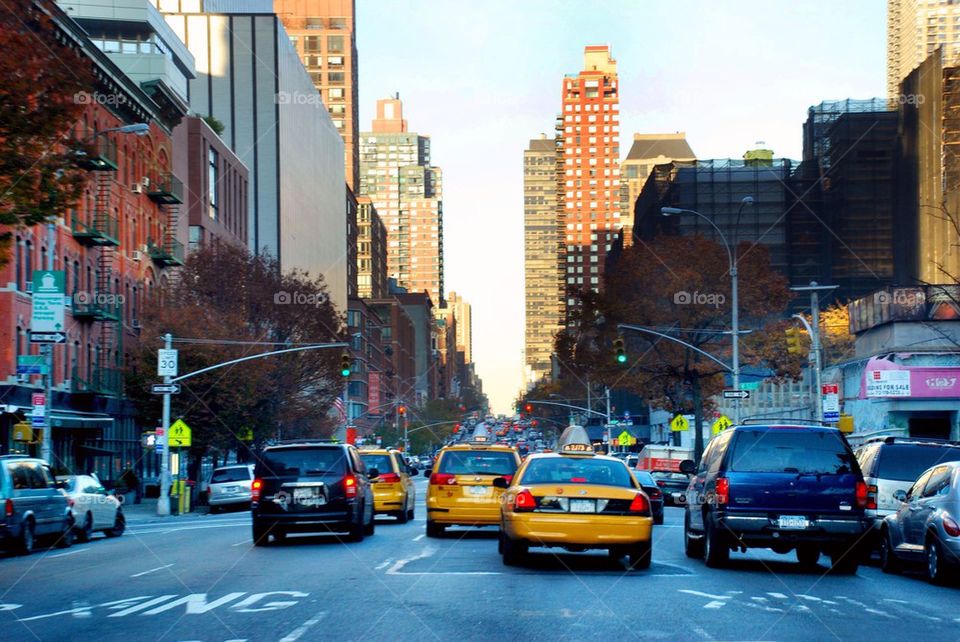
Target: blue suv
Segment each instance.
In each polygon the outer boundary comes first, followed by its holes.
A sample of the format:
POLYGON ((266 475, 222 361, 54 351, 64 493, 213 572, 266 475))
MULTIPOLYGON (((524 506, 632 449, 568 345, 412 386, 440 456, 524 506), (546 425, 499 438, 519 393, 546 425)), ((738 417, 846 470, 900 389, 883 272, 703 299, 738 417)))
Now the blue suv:
POLYGON ((731 550, 745 550, 750 547, 769 548, 778 553, 796 552, 799 563, 813 567, 823 552, 830 556, 834 573, 855 573, 862 555, 860 542, 871 525, 864 512, 867 500, 866 486, 855 456, 841 433, 835 428, 813 425, 744 425, 730 428, 711 440, 698 465, 689 460, 682 462, 680 470, 694 475, 688 488, 684 525, 685 551, 688 557, 703 558, 708 566, 717 567, 726 563, 731 550))

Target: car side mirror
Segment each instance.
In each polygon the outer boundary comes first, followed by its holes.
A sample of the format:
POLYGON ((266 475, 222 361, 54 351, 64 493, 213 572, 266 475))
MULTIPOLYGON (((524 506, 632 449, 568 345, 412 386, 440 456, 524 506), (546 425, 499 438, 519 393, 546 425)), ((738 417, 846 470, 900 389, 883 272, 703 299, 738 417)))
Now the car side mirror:
POLYGON ((894 492, 893 494, 893 498, 903 503, 907 501, 907 492, 901 489, 894 492))
POLYGON ((66 490, 67 488, 67 482, 65 481, 59 480, 54 482, 54 487, 58 489, 66 490))
POLYGON ((679 465, 679 471, 690 476, 696 472, 696 463, 692 460, 682 460, 679 465))
POLYGON ((494 488, 504 489, 508 488, 509 484, 508 480, 503 477, 497 477, 492 480, 492 484, 494 488))
POLYGON ((378 469, 376 468, 371 468, 368 472, 367 477, 368 475, 368 479, 375 479, 379 477, 380 473, 378 469))
POLYGON ((411 467, 407 473, 411 476, 417 476, 419 472, 417 468, 411 467))

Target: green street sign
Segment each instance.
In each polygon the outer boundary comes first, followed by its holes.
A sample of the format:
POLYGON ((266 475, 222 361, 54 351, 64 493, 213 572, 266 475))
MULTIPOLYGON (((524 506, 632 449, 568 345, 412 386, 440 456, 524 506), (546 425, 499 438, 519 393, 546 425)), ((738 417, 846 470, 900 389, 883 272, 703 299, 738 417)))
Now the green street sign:
POLYGON ((64 317, 65 273, 61 270, 34 270, 32 277, 32 315, 30 328, 31 332, 57 332, 64 329, 64 317))

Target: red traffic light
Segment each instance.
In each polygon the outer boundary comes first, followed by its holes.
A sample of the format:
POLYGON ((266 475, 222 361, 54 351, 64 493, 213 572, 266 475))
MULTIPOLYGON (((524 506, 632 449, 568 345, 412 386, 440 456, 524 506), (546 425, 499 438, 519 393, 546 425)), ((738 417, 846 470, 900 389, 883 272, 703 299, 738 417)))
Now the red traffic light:
POLYGON ((530 413, 532 412, 533 408, 532 404, 527 403, 524 407, 525 412, 529 414, 530 413))
POLYGON ((400 405, 398 408, 398 410, 399 414, 404 415, 406 414, 406 408, 404 405, 400 405))

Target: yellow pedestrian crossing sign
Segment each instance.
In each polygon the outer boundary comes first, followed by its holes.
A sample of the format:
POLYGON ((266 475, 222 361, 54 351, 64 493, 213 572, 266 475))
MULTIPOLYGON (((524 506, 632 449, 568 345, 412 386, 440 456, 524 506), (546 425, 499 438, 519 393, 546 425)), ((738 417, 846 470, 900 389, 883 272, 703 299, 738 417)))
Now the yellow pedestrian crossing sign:
POLYGON ((722 415, 714 421, 712 425, 712 434, 714 435, 718 434, 732 425, 732 421, 725 415, 722 415))
POLYGON ((630 446, 636 444, 636 440, 628 431, 624 430, 617 438, 619 446, 630 446))
POLYGON ((685 416, 681 415, 677 415, 670 423, 672 431, 678 432, 683 431, 687 431, 689 427, 689 423, 685 416))
POLYGON ((170 427, 168 431, 168 436, 167 442, 170 448, 192 447, 192 429, 181 419, 177 419, 170 427))

